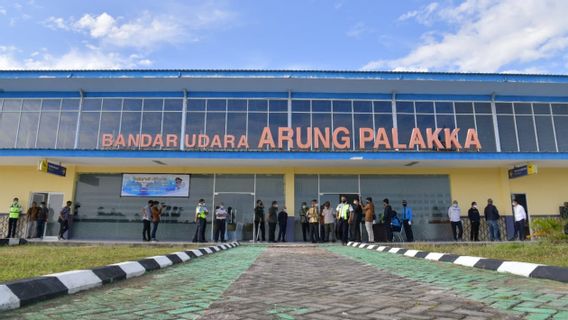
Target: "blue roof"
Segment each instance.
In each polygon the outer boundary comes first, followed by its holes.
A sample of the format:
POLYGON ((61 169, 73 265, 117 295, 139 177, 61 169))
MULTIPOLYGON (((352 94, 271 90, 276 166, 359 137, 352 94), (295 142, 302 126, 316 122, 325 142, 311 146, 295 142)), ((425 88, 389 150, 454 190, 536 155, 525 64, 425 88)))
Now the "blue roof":
POLYGON ((129 70, 6 70, 0 71, 0 79, 5 79, 64 78, 97 78, 101 79, 108 78, 263 78, 318 79, 354 79, 377 80, 413 80, 436 81, 460 81, 491 82, 544 83, 568 83, 568 75, 528 74, 486 73, 461 73, 439 72, 413 72, 391 71, 346 71, 324 70, 225 70, 203 69, 170 69, 158 70, 142 69, 138 70, 133 69, 129 70))

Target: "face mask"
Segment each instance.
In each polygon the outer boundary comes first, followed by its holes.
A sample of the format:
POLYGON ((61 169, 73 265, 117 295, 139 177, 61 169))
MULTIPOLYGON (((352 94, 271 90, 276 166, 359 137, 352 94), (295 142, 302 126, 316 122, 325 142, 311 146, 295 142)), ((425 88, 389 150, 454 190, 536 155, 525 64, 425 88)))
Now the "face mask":
POLYGON ((224 207, 225 206, 221 205, 220 208, 223 209, 224 207))
POLYGON ((458 207, 458 204, 453 204, 454 207, 458 207))
POLYGON ((301 207, 305 209, 306 207, 306 205, 301 205, 303 206, 301 207))
POLYGON ((474 205, 473 208, 477 209, 478 206, 476 205, 474 205))

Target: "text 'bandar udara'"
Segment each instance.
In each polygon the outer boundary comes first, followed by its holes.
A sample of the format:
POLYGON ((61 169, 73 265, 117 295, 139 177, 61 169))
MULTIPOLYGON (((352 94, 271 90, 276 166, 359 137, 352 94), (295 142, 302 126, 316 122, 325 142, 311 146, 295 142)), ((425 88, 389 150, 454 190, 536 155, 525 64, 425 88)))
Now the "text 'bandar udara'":
MULTIPOLYGON (((387 150, 392 149, 436 149, 440 150, 461 149, 482 149, 476 129, 469 128, 462 144, 459 136, 460 128, 451 129, 445 128, 427 128, 423 131, 419 128, 413 128, 408 141, 399 141, 399 128, 378 128, 375 132, 374 128, 359 128, 358 133, 359 138, 356 148, 363 150, 371 148, 387 150)), ((281 127, 275 128, 265 127, 262 132, 257 143, 251 145, 259 149, 321 149, 329 149, 333 148, 337 150, 346 149, 352 149, 352 136, 350 130, 344 127, 337 127, 333 131, 329 128, 292 127, 281 127)), ((101 137, 101 148, 154 148, 158 147, 173 148, 179 147, 180 141, 178 134, 138 134, 118 135, 103 133, 101 137)), ((183 142, 186 148, 251 149, 247 136, 194 134, 185 134, 183 142)))

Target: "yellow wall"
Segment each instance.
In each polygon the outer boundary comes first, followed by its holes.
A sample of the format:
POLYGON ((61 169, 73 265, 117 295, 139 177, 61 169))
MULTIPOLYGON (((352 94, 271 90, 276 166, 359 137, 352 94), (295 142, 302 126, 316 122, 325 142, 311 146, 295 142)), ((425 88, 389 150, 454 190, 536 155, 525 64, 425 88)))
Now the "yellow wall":
POLYGON ((27 208, 30 192, 63 192, 66 200, 74 198, 75 178, 76 174, 83 173, 121 173, 126 172, 137 173, 236 173, 283 174, 285 186, 285 202, 290 214, 294 215, 294 174, 419 174, 449 174, 452 198, 458 200, 462 209, 467 209, 472 201, 477 201, 483 208, 488 198, 492 198, 501 212, 507 215, 511 215, 510 200, 510 193, 526 193, 530 213, 534 215, 543 214, 558 214, 558 207, 568 200, 568 169, 539 168, 539 174, 512 180, 508 180, 506 168, 471 169, 417 168, 309 168, 256 168, 248 167, 234 168, 149 167, 132 167, 127 170, 123 167, 114 167, 68 166, 67 177, 61 177, 37 171, 34 166, 18 167, 5 166, 0 168, 0 203, 5 204, 0 210, 5 213, 11 200, 14 196, 20 197, 22 204, 27 208))

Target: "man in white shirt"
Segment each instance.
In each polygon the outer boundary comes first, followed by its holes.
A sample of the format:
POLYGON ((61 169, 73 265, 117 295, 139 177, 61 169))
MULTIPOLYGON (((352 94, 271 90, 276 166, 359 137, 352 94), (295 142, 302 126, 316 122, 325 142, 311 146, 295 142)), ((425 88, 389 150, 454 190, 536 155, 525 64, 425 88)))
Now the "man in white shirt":
POLYGON ((225 242, 225 229, 227 216, 228 214, 225 208, 223 203, 222 203, 216 208, 215 213, 215 222, 214 241, 217 242, 220 240, 221 242, 225 242))
POLYGON ((513 238, 514 239, 518 235, 520 241, 524 241, 525 239, 525 227, 527 216, 526 209, 515 200, 512 201, 514 220, 515 218, 515 232, 513 238))
POLYGON ((462 240, 463 232, 463 226, 461 220, 461 210, 458 204, 458 201, 454 200, 452 206, 449 207, 448 212, 448 216, 451 223, 451 225, 453 236, 455 241, 462 240))

